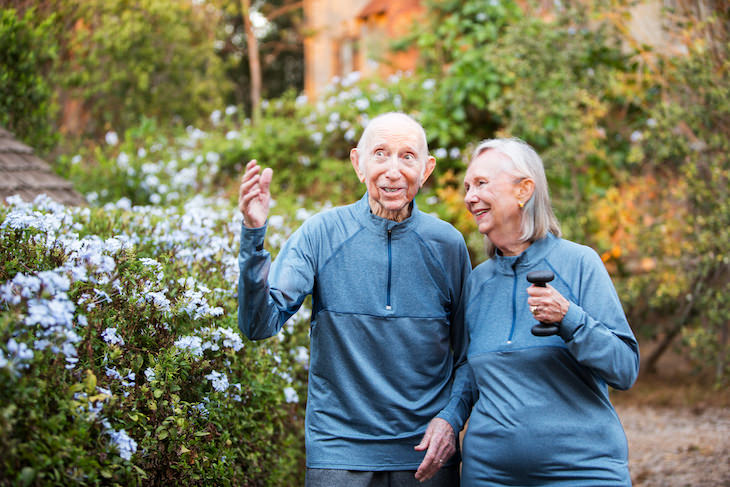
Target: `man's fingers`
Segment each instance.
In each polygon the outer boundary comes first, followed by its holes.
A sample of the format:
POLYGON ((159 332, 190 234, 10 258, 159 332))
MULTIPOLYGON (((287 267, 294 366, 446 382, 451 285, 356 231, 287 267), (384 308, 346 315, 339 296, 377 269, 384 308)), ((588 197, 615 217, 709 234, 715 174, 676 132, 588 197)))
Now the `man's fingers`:
POLYGON ((267 168, 262 171, 260 178, 261 189, 263 193, 268 193, 273 174, 273 170, 271 168, 267 168))
POLYGON ((431 428, 429 427, 426 431, 420 443, 413 448, 417 451, 422 451, 427 449, 430 443, 430 441, 432 434, 431 428))
POLYGON ((241 198, 241 203, 245 206, 243 207, 247 207, 249 203, 260 195, 260 190, 257 186, 250 191, 244 194, 241 198))

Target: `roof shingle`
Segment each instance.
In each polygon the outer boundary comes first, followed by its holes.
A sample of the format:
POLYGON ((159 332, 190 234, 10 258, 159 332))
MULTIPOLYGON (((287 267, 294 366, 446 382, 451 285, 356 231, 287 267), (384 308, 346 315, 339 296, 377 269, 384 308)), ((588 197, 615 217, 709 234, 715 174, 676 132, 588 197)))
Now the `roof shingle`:
POLYGON ((56 201, 65 205, 86 205, 84 198, 73 188, 72 184, 54 173, 49 165, 34 154, 31 148, 14 138, 12 134, 0 126, 0 201, 5 203, 7 197, 18 194, 26 201, 31 201, 40 194, 44 193, 56 201))

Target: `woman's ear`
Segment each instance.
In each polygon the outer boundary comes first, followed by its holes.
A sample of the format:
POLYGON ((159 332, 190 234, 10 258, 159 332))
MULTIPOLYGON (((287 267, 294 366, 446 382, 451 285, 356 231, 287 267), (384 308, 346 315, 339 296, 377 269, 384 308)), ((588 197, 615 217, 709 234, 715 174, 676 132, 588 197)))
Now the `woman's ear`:
POLYGON ((517 185, 516 194, 518 201, 522 202, 523 204, 530 200, 534 192, 535 184, 533 180, 529 178, 523 178, 517 185))

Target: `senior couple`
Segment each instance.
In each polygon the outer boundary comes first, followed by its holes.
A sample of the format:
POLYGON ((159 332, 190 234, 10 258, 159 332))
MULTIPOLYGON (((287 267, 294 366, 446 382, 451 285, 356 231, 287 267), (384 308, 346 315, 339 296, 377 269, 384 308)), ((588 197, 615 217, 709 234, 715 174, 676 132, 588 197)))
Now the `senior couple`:
POLYGON ((489 259, 472 271, 464 237, 449 224, 418 210, 414 197, 435 168, 435 159, 429 155, 424 130, 413 118, 401 113, 388 113, 371 120, 349 158, 366 191, 360 201, 310 217, 288 240, 273 263, 264 246, 272 173, 251 160, 240 185, 239 206, 243 216, 239 262, 239 328, 251 340, 273 337, 309 294, 312 298, 309 381, 306 420, 307 487, 344 486, 630 485, 626 436, 609 400, 608 387, 628 389, 638 374, 638 347, 609 277, 598 255, 590 248, 561 239, 559 225, 553 213, 541 158, 527 144, 515 139, 488 140, 477 146, 464 179, 465 203, 486 239, 489 259), (526 274, 535 270, 553 272, 554 280, 543 287, 528 283, 526 274), (538 321, 556 324, 556 335, 534 336, 530 330, 538 321), (461 455, 458 437, 470 417, 461 455))

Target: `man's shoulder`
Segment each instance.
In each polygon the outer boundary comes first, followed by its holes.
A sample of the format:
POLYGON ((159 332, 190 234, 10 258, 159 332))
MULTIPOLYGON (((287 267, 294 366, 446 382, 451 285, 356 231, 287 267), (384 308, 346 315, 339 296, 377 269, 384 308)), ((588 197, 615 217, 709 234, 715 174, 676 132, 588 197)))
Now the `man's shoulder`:
POLYGON ((355 204, 350 204, 341 206, 329 207, 323 209, 317 213, 308 217, 302 224, 300 228, 305 232, 328 232, 335 226, 341 229, 343 226, 352 228, 358 226, 356 219, 354 216, 355 204))
POLYGON ((446 239, 459 241, 463 241, 463 235, 450 223, 430 213, 420 212, 419 230, 421 233, 438 236, 441 239, 446 239))

